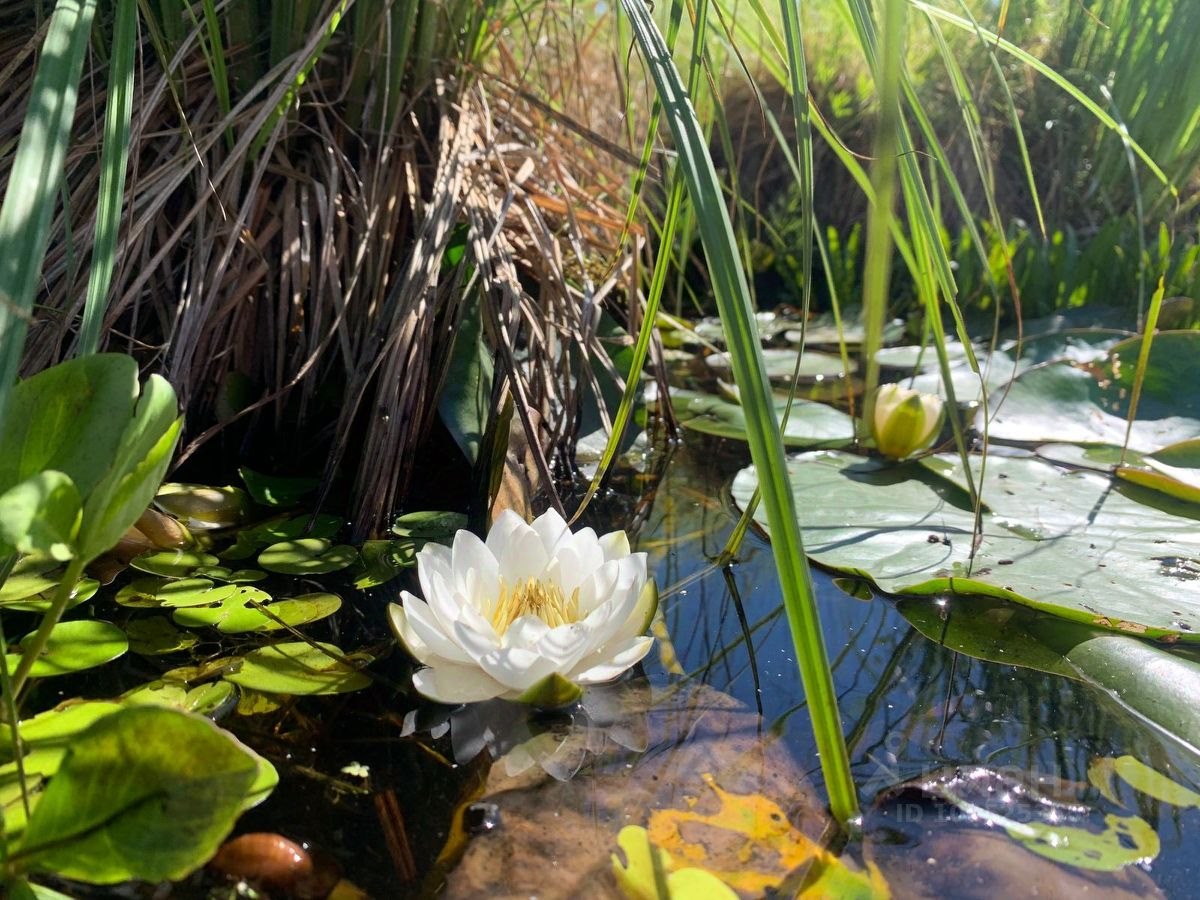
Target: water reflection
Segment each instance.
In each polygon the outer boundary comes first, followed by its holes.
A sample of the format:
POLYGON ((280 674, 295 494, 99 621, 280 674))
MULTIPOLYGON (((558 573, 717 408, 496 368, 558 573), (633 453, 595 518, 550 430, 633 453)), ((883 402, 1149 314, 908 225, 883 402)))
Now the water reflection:
MULTIPOLYGON (((1129 754, 1184 784, 1197 785, 1197 761, 1177 744, 1133 718, 1106 694, 1081 683, 1031 669, 978 661, 951 651, 916 632, 889 601, 854 599, 826 577, 817 577, 818 599, 856 781, 865 807, 884 788, 943 767, 982 765, 1019 771, 1060 794, 1097 801, 1098 793, 1087 785, 1087 766, 1094 757, 1129 754)), ((648 551, 663 594, 662 612, 678 662, 674 682, 699 682, 729 694, 761 712, 765 730, 782 735, 787 746, 818 785, 821 776, 769 546, 759 535, 749 535, 735 564, 724 570, 712 566, 737 518, 724 494, 730 477, 745 463, 744 451, 704 439, 676 448, 635 538, 639 549, 648 551)), ((1163 851, 1150 868, 1157 884, 1171 894, 1190 894, 1195 866, 1190 859, 1183 829, 1199 825, 1196 810, 1182 811, 1129 791, 1129 807, 1157 828, 1163 851)), ((953 602, 944 612, 954 616, 953 602)))

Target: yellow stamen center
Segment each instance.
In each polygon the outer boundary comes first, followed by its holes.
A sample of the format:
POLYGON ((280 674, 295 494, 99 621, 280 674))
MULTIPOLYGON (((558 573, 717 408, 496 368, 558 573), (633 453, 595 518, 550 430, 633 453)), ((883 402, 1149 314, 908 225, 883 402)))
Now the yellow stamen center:
POLYGON ((500 594, 491 616, 491 622, 498 636, 502 636, 517 618, 528 615, 536 616, 551 627, 577 622, 579 618, 579 589, 574 590, 569 599, 565 597, 561 588, 556 583, 544 582, 535 577, 520 583, 511 592, 502 580, 500 594))

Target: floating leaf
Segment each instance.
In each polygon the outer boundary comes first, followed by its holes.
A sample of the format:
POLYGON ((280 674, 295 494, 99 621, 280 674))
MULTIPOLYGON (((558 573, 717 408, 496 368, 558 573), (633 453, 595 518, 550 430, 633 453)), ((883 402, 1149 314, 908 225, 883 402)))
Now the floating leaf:
POLYGON ((625 857, 624 865, 616 854, 612 855, 612 870, 624 894, 632 900, 736 900, 738 894, 713 874, 698 868, 678 868, 668 853, 650 843, 647 830, 639 826, 626 826, 618 833, 617 842, 625 857))
POLYGON ((196 635, 180 631, 165 616, 155 616, 150 618, 135 619, 126 625, 126 634, 132 651, 141 655, 163 655, 190 649, 198 643, 199 639, 196 635))
MULTIPOLYGON (((964 363, 951 366, 950 373, 956 401, 961 404, 979 402, 982 397, 982 385, 986 385, 989 395, 1003 390, 1017 374, 1030 365, 1025 361, 1016 362, 1007 354, 998 351, 993 353, 978 353, 977 360, 983 379, 964 363)), ((949 399, 940 372, 936 367, 910 379, 904 379, 901 384, 924 393, 935 394, 944 399, 949 399)))
POLYGON ((316 515, 278 516, 256 525, 239 531, 234 544, 220 553, 223 560, 240 560, 252 556, 260 549, 275 543, 306 538, 332 539, 341 531, 344 523, 340 517, 328 514, 316 515))
POLYGON ((176 518, 193 531, 213 530, 235 526, 245 520, 248 504, 245 492, 233 486, 216 487, 187 483, 165 483, 160 486, 154 498, 154 504, 161 510, 176 518))
POLYGON ((1112 775, 1119 777, 1136 790, 1157 800, 1181 808, 1200 807, 1200 795, 1164 775, 1129 754, 1114 758, 1100 758, 1089 765, 1088 780, 1113 802, 1118 802, 1111 789, 1110 779, 1112 775))
MULTIPOLYGON (((796 398, 784 432, 785 445, 795 447, 839 447, 849 445, 854 439, 853 421, 848 415, 826 404, 796 398)), ((673 407, 681 425, 690 429, 717 436, 746 441, 745 412, 739 404, 711 395, 679 390, 671 392, 673 407)), ((776 411, 781 419, 787 404, 786 397, 776 401, 776 411)))
POLYGON ((134 558, 130 564, 135 569, 155 575, 177 578, 186 577, 199 567, 217 565, 219 561, 215 556, 200 551, 180 550, 162 550, 142 554, 134 558))
POLYGON ((174 618, 177 623, 190 627, 213 626, 223 633, 269 632, 287 627, 297 627, 328 617, 341 607, 341 599, 336 595, 324 593, 313 593, 294 598, 270 602, 270 596, 254 588, 240 588, 217 607, 191 607, 176 611, 174 618), (263 609, 257 608, 252 604, 259 604, 263 609))
POLYGON ((259 757, 204 718, 156 706, 123 709, 101 719, 77 737, 41 797, 17 851, 34 867, 97 884, 113 884, 133 879, 155 882, 182 878, 208 860, 232 828, 260 774, 259 757))
MULTIPOLYGON (((784 349, 769 349, 762 351, 768 376, 775 383, 790 384, 796 371, 798 354, 801 358, 799 364, 799 381, 813 381, 844 378, 847 373, 840 356, 806 349, 801 355, 796 350, 784 349)), ((727 379, 731 378, 731 361, 728 353, 718 353, 705 358, 706 365, 720 377, 727 379)), ((857 371, 857 364, 850 359, 850 375, 857 371)))
MULTIPOLYGON (((1016 379, 989 423, 989 433, 992 439, 1028 443, 1060 443, 1124 445, 1127 425, 1118 388, 1112 381, 1105 390, 1092 374, 1064 363, 1030 369, 1016 379)), ((1138 416, 1129 434, 1129 448, 1145 453, 1150 453, 1167 445, 1200 437, 1200 419, 1178 415, 1150 418, 1151 404, 1139 407, 1138 416)))
POLYGON ((401 537, 422 541, 431 541, 449 543, 458 530, 466 528, 468 523, 465 515, 457 512, 439 511, 418 511, 399 516, 394 522, 392 528, 393 533, 401 537))
MULTIPOLYGON (((55 587, 30 597, 0 604, 5 609, 28 612, 44 613, 52 604, 55 587)), ((94 596, 99 587, 99 582, 94 579, 84 577, 76 584, 69 595, 66 609, 72 608, 90 599, 94 596)))
MULTIPOLYGON (((128 641, 123 631, 111 623, 99 620, 76 620, 57 624, 50 633, 48 641, 42 654, 34 663, 30 673, 30 677, 51 677, 89 669, 106 663, 123 655, 128 649, 128 641)), ((20 654, 10 654, 6 659, 10 672, 14 670, 20 659, 20 654)), ((32 634, 25 637, 26 642, 32 634)))
MULTIPOLYGON (((907 373, 917 370, 923 372, 936 370, 939 364, 938 353, 932 345, 907 345, 880 349, 874 357, 880 366, 903 370, 907 373)), ((966 360, 966 351, 962 342, 948 341, 945 348, 948 359, 952 364, 964 365, 966 360)))
POLYGON ((313 492, 319 483, 319 479, 311 478, 272 476, 257 472, 243 465, 238 470, 252 498, 261 505, 271 507, 287 507, 297 505, 301 499, 313 492))
POLYGON ((245 657, 239 670, 225 677, 240 687, 259 692, 298 695, 333 694, 360 690, 370 685, 371 681, 366 675, 341 660, 345 656, 340 649, 330 644, 320 644, 315 647, 305 642, 290 642, 277 644, 255 650, 245 657))
POLYGON ((267 573, 256 569, 241 569, 235 570, 222 566, 200 566, 193 572, 196 576, 208 578, 232 584, 247 584, 256 583, 269 577, 267 573))
POLYGON ((310 575, 331 573, 349 567, 358 557, 354 548, 347 545, 334 545, 329 540, 314 538, 301 539, 279 542, 268 547, 259 555, 258 562, 261 567, 272 572, 293 575, 310 575))
MULTIPOLYGON (((921 595, 948 591, 1009 599, 1088 624, 1132 634, 1183 640, 1200 640, 1200 509, 1132 486, 1115 485, 1108 477, 1089 472, 1067 472, 1037 459, 990 457, 981 491, 990 508, 982 518, 983 538, 971 562, 974 513, 960 488, 919 465, 893 467, 832 450, 799 455, 789 461, 789 475, 797 501, 807 552, 818 562, 848 574, 866 577, 886 592, 921 595)), ((757 483, 752 468, 742 470, 734 480, 733 496, 745 505, 757 483)), ((947 466, 958 467, 957 457, 941 456, 947 466)), ((756 518, 766 526, 761 507, 756 518)))
POLYGON ((60 563, 52 558, 36 555, 22 556, 18 560, 8 578, 0 587, 0 604, 7 606, 12 602, 24 600, 56 587, 61 579, 62 571, 58 568, 60 563))
POLYGON ((416 564, 415 542, 411 540, 401 541, 376 540, 364 542, 359 552, 360 559, 355 568, 354 586, 360 590, 376 587, 388 582, 416 564))

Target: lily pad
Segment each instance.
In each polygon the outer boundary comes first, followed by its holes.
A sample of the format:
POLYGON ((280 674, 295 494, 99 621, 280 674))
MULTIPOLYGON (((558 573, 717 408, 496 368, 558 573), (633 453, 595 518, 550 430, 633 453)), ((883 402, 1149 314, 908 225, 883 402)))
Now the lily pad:
POLYGON ((164 616, 156 616, 147 618, 135 619, 127 624, 126 631, 131 651, 145 656, 164 655, 189 649, 195 646, 200 640, 196 635, 176 629, 169 619, 164 616))
MULTIPOLYGON (((846 414, 828 405, 796 398, 784 432, 785 445, 795 447, 841 447, 850 444, 854 438, 853 420, 846 414)), ((680 424, 690 429, 717 436, 746 441, 745 411, 739 404, 716 396, 680 390, 672 392, 672 402, 680 424)), ((776 401, 776 411, 781 420, 787 405, 786 397, 776 401)))
POLYGON ((205 485, 185 483, 166 483, 161 486, 155 496, 154 503, 159 509, 180 520, 185 526, 194 531, 213 530, 235 526, 244 521, 249 504, 245 492, 233 486, 214 487, 205 485))
POLYGON ((467 516, 459 512, 445 511, 416 511, 399 516, 394 522, 392 528, 393 533, 400 537, 423 541, 451 542, 458 530, 465 529, 468 523, 467 516))
MULTIPOLYGON (((815 561, 847 574, 863 576, 890 593, 923 595, 949 591, 1005 598, 1091 625, 1137 635, 1187 641, 1200 640, 1200 510, 1191 505, 1089 472, 1068 472, 1036 459, 994 457, 988 460, 981 491, 990 508, 983 515, 983 535, 972 562, 971 553, 974 515, 960 488, 920 465, 892 467, 836 451, 803 454, 789 461, 789 476, 799 509, 806 550, 815 561)), ((739 472, 733 483, 734 499, 745 505, 758 482, 752 467, 739 472)), ((956 457, 943 456, 945 464, 959 466, 956 457)), ((765 526, 765 514, 760 508, 755 517, 765 526)))
MULTIPOLYGON (((865 342, 865 326, 859 321, 843 321, 843 326, 840 334, 831 316, 825 321, 818 320, 802 331, 798 326, 786 331, 784 335, 788 343, 799 344, 803 336, 806 346, 825 346, 836 347, 843 342, 848 348, 857 349, 865 342)), ((902 338, 905 330, 904 320, 894 319, 884 324, 881 338, 884 344, 892 343, 902 338)))
MULTIPOLYGON (((56 586, 33 596, 0 604, 7 610, 41 613, 46 611, 53 601, 53 596, 56 591, 56 586)), ((72 590, 69 596, 66 608, 70 609, 85 602, 95 595, 99 587, 99 582, 93 578, 81 578, 72 590)))
POLYGON ((290 642, 277 644, 256 650, 245 656, 240 670, 225 676, 227 680, 243 688, 270 694, 308 695, 344 693, 363 689, 371 684, 371 679, 357 669, 343 662, 344 653, 332 644, 311 645, 305 642, 290 642))
MULTIPOLYGON (((48 642, 42 654, 34 663, 30 671, 31 677, 50 677, 68 674, 96 667, 119 657, 128 650, 129 644, 124 632, 114 624, 99 620, 78 620, 58 623, 50 633, 48 642)), ((20 658, 19 652, 7 656, 6 661, 10 671, 14 670, 20 658)))
POLYGON ((281 507, 293 506, 306 496, 314 491, 320 482, 314 478, 275 476, 263 474, 244 466, 238 469, 241 476, 254 500, 262 506, 281 507))
POLYGON ((234 594, 215 607, 191 607, 177 611, 174 616, 176 623, 190 627, 211 626, 226 634, 275 631, 289 626, 296 627, 326 618, 341 607, 341 597, 326 593, 313 593, 294 598, 270 602, 270 596, 253 588, 238 588, 234 594), (262 607, 257 609, 250 600, 262 607))
MULTIPOLYGON (((799 380, 805 382, 844 378, 847 373, 840 356, 811 350, 805 350, 800 361, 799 380)), ((796 370, 798 351, 789 349, 768 349, 763 351, 768 377, 775 383, 786 384, 790 383, 796 370)), ((705 363, 720 378, 731 379, 732 363, 728 353, 719 353, 705 357, 705 363)), ((850 359, 849 375, 857 371, 857 364, 850 359)))
POLYGON ((342 530, 344 523, 340 517, 329 514, 306 515, 295 516, 279 515, 253 526, 238 531, 235 543, 219 553, 223 560, 241 560, 252 556, 260 549, 279 542, 308 538, 332 539, 342 530))
POLYGON ((51 558, 35 555, 26 555, 18 560, 8 578, 0 587, 0 605, 7 606, 13 602, 24 600, 56 587, 61 579, 61 563, 51 558))
POLYGON ((1200 447, 1200 441, 1193 440, 1170 446, 1159 453, 1143 454, 1133 450, 1125 451, 1123 462, 1121 447, 1102 445, 1050 444, 1037 447, 1037 454, 1046 459, 1068 465, 1101 469, 1129 482, 1193 503, 1200 503, 1200 461, 1189 457, 1189 451, 1173 454, 1174 448, 1200 447), (1161 461, 1164 457, 1186 465, 1170 465, 1161 461))
POLYGON ((388 582, 416 564, 415 540, 398 541, 380 540, 365 542, 360 549, 360 559, 355 569, 354 586, 360 590, 376 587, 388 582))
MULTIPOLYGON (((978 353, 977 360, 983 380, 967 364, 951 365, 950 373, 956 401, 961 404, 981 402, 983 394, 982 386, 986 386, 989 396, 1003 389, 1022 371, 1030 365, 1025 361, 1015 361, 1007 354, 998 351, 993 353, 978 353)), ((905 386, 926 393, 934 394, 948 400, 940 371, 935 367, 901 383, 905 386)))
MULTIPOLYGON (((875 358, 880 366, 910 371, 917 370, 923 372, 936 370, 939 364, 937 350, 930 344, 925 346, 919 345, 908 345, 884 348, 877 352, 875 358)), ((948 342, 946 348, 948 359, 953 364, 963 364, 966 359, 966 350, 960 342, 948 342)))
POLYGON ((346 568, 355 562, 358 555, 355 549, 347 545, 334 545, 329 540, 314 538, 302 539, 279 542, 268 547, 259 555, 258 562, 261 567, 272 572, 293 575, 310 575, 331 573, 346 568))
MULTIPOLYGON (((1122 411, 1121 388, 1108 380, 1104 388, 1093 374, 1064 363, 1030 369, 1015 380, 1003 401, 993 413, 989 426, 990 438, 998 440, 1029 443, 1070 443, 1120 446, 1125 442, 1127 423, 1122 411)), ((1150 418, 1152 404, 1139 405, 1138 417, 1129 433, 1128 447, 1144 453, 1151 453, 1168 445, 1200 437, 1200 419, 1181 415, 1150 418)), ((983 426, 979 417, 976 428, 983 426)))
POLYGON ((155 575, 177 578, 186 577, 199 567, 217 565, 219 561, 215 556, 204 552, 184 550, 162 550, 139 555, 132 560, 130 564, 135 569, 155 575))

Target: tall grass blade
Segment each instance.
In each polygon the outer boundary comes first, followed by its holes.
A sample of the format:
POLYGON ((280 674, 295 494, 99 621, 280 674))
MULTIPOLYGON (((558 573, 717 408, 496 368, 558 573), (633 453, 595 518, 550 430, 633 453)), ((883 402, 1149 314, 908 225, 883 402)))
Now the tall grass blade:
POLYGON ((134 63, 137 23, 137 0, 118 0, 110 63, 108 99, 105 115, 92 261, 80 335, 77 350, 79 356, 97 352, 110 283, 114 269, 130 144, 130 128, 134 82, 134 63))
POLYGON ((639 50, 649 70, 674 139, 679 168, 694 207, 737 384, 746 413, 748 444, 760 479, 784 601, 834 816, 844 824, 857 815, 858 806, 812 585, 786 469, 786 459, 754 319, 745 272, 740 261, 728 213, 704 135, 670 54, 644 0, 621 0, 630 21, 639 50))
POLYGON ((0 213, 0 422, 3 422, 12 386, 16 379, 34 298, 48 242, 50 225, 63 174, 67 146, 77 98, 78 86, 96 7, 95 0, 59 0, 55 7, 34 78, 29 102, 0 213))

